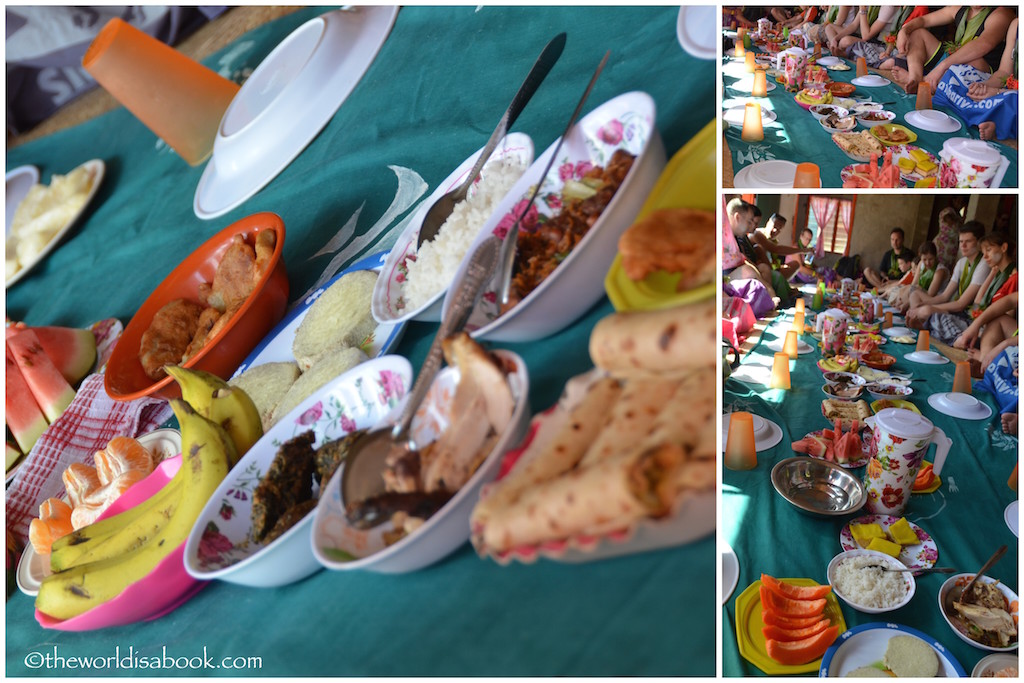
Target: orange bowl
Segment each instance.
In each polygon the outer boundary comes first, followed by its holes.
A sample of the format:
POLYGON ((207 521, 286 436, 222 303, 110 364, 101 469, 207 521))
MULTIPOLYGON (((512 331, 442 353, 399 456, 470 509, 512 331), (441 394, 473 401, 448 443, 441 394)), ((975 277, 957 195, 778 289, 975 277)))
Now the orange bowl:
POLYGON ((896 360, 894 356, 876 351, 861 356, 860 362, 873 369, 886 370, 895 364, 896 360))
POLYGON ((269 266, 250 296, 223 329, 210 339, 184 366, 210 372, 227 379, 254 348, 282 318, 287 306, 289 287, 282 253, 285 234, 284 222, 274 213, 258 213, 239 220, 220 231, 181 262, 149 296, 125 328, 108 361, 104 382, 107 394, 114 400, 128 401, 147 396, 174 398, 181 396, 178 385, 168 376, 156 381, 147 376, 139 359, 141 337, 149 327, 156 313, 169 302, 181 298, 199 301, 199 284, 212 282, 218 264, 235 234, 242 234, 250 244, 254 244, 255 235, 263 230, 272 230, 276 233, 275 249, 269 266))
POLYGON ((833 95, 841 97, 848 97, 857 89, 852 83, 840 82, 836 81, 828 84, 827 88, 833 95))

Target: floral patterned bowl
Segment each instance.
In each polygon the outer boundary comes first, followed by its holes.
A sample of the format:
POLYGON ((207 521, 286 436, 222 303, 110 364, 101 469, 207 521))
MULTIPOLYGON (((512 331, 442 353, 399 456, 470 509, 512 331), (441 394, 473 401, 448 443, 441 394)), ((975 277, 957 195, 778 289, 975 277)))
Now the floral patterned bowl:
MULTIPOLYGON (((598 106, 575 125, 559 151, 559 158, 545 177, 540 176, 555 151, 556 141, 538 158, 504 199, 483 229, 470 251, 492 236, 504 237, 524 208, 534 186, 542 183, 537 199, 523 220, 521 230, 539 230, 545 221, 561 209, 563 187, 569 179, 578 180, 595 166, 604 166, 618 149, 623 149, 637 156, 632 167, 609 204, 579 242, 541 283, 512 309, 502 314, 497 301, 497 276, 488 283, 467 324, 473 338, 514 342, 539 340, 568 326, 605 295, 602 274, 609 270, 617 254, 619 236, 632 224, 666 165, 665 149, 655 124, 656 108, 653 99, 644 92, 628 92, 598 106)), ((445 296, 442 317, 452 304, 453 296, 445 296)), ((459 279, 469 264, 464 260, 454 279, 459 279)))
MULTIPOLYGON (((439 198, 463 183, 483 149, 475 152, 444 180, 426 200, 421 203, 416 214, 408 224, 389 253, 375 287, 371 302, 371 310, 376 320, 381 323, 398 323, 413 319, 423 321, 440 322, 442 304, 447 288, 441 289, 427 302, 416 308, 409 307, 404 295, 404 283, 408 270, 407 263, 416 259, 419 232, 427 212, 439 198)), ((499 159, 517 160, 525 169, 533 162, 534 149, 532 139, 523 133, 513 133, 506 136, 489 158, 489 163, 499 159)), ((480 176, 486 175, 486 168, 480 176)))
POLYGON ((373 427, 390 416, 411 385, 412 367, 404 357, 388 355, 360 364, 319 389, 268 431, 235 466, 211 497, 186 541, 184 555, 185 568, 192 577, 205 580, 216 579, 244 585, 263 587, 286 585, 310 575, 321 568, 312 554, 310 539, 313 517, 312 511, 286 532, 267 545, 252 538, 252 493, 267 471, 282 443, 303 432, 314 430, 316 447, 359 429, 373 427))
MULTIPOLYGON (((505 453, 517 445, 525 434, 530 417, 528 405, 529 384, 526 364, 517 354, 497 349, 495 354, 505 365, 511 390, 516 402, 511 421, 486 458, 462 488, 418 529, 391 545, 385 543, 383 535, 392 525, 385 524, 366 530, 355 529, 346 522, 340 488, 341 468, 335 473, 317 507, 312 532, 313 553, 318 561, 327 568, 341 570, 365 570, 386 573, 402 573, 414 571, 439 561, 464 544, 470 537, 470 515, 483 485, 496 477, 505 453)), ((451 411, 459 374, 456 368, 448 367, 438 374, 412 424, 413 439, 418 443, 430 443, 447 427, 452 418, 451 411)))

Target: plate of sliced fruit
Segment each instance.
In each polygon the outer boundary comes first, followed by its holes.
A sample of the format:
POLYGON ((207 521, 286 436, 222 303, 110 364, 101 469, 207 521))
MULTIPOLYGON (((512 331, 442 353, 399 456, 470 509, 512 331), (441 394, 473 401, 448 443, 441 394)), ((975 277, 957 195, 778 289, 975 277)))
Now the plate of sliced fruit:
POLYGON ((894 145, 889 148, 893 154, 893 163, 898 166, 901 176, 911 182, 916 182, 925 178, 935 177, 939 166, 939 160, 935 155, 917 146, 908 144, 906 145, 894 145))
POLYGON ((870 442, 871 428, 856 420, 844 422, 837 419, 833 428, 812 431, 803 438, 790 444, 793 451, 805 454, 813 458, 834 462, 847 469, 854 469, 866 465, 870 459, 870 442))
POLYGON ((908 568, 916 571, 933 567, 938 557, 937 545, 930 535, 918 525, 903 518, 884 515, 865 515, 851 521, 840 531, 840 544, 845 551, 863 548, 884 552, 898 558, 908 568), (875 540, 879 541, 873 548, 871 544, 875 540))

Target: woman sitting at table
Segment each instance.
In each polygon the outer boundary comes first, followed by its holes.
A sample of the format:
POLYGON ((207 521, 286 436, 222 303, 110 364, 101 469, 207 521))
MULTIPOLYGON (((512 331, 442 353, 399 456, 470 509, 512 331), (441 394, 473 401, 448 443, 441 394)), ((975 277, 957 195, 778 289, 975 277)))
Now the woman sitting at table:
POLYGON ((949 267, 938 261, 936 245, 930 241, 926 241, 921 247, 914 280, 907 286, 896 291, 894 297, 890 297, 890 302, 904 314, 909 307, 911 293, 916 290, 924 291, 930 296, 935 296, 944 288, 950 277, 949 267))
POLYGON ((932 337, 946 344, 952 343, 968 327, 970 322, 996 301, 1017 289, 1016 265, 1011 241, 1005 233, 990 233, 979 240, 984 260, 990 270, 978 291, 972 304, 962 313, 953 311, 940 313, 932 316, 930 323, 932 337))
POLYGON ((898 6, 858 6, 854 21, 836 33, 834 39, 829 41, 829 48, 834 56, 864 57, 869 66, 876 67, 881 61, 886 47, 881 38, 892 31, 893 26, 898 17, 898 6))
MULTIPOLYGON (((948 283, 943 291, 936 296, 931 296, 921 290, 912 291, 910 298, 910 307, 906 313, 907 325, 912 328, 923 329, 930 324, 931 318, 946 313, 964 316, 964 324, 951 330, 953 339, 967 326, 966 311, 973 303, 989 273, 989 266, 983 259, 979 240, 985 235, 985 227, 978 221, 969 221, 959 228, 959 242, 962 258, 957 261, 948 283)), ((943 332, 937 332, 933 325, 931 335, 944 342, 943 332)))
POLYGON ((1010 139, 1016 140, 1018 135, 1017 92, 1017 60, 1018 18, 1013 18, 1007 31, 1003 53, 998 67, 986 81, 972 83, 968 88, 968 97, 977 102, 989 101, 989 108, 986 112, 986 119, 978 125, 981 140, 1010 139), (1007 92, 1015 94, 1013 98, 1004 98, 996 104, 995 97, 1007 92), (1012 108, 1009 116, 1005 115, 1000 116, 999 108, 1004 109, 1012 108), (1004 124, 997 127, 997 123, 1004 124))
POLYGON ((983 372, 999 353, 1017 339, 1018 329, 1017 310, 1019 293, 1015 290, 995 301, 976 318, 970 324, 956 339, 953 344, 954 347, 966 350, 969 358, 978 362, 983 372), (974 348, 977 342, 978 348, 974 348))
POLYGON ((957 64, 969 64, 982 71, 991 72, 1001 52, 1001 45, 1014 15, 1010 7, 948 6, 907 22, 897 36, 896 48, 906 59, 896 59, 892 71, 893 80, 909 93, 916 93, 919 81, 927 81, 935 93, 943 76, 950 67, 957 64), (927 29, 955 24, 954 41, 943 44, 927 29))

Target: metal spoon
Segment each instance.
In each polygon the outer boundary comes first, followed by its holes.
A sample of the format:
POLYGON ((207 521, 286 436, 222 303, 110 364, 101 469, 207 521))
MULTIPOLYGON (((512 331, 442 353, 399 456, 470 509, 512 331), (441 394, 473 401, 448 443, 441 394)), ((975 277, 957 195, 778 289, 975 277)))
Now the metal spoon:
MULTIPOLYGON (((410 435, 411 423, 442 363, 442 341, 464 327, 485 283, 497 267, 500 244, 496 237, 484 241, 473 254, 461 280, 452 286, 456 296, 434 339, 397 422, 392 428, 385 427, 369 432, 361 437, 353 444, 345 462, 340 482, 342 500, 346 506, 363 501, 384 492, 383 470, 391 454, 398 456, 417 448, 410 435)), ((388 520, 379 518, 370 524, 362 523, 363 529, 388 520)))
POLYGON ((610 55, 610 51, 607 51, 595 71, 569 120, 564 132, 558 140, 543 172, 539 177, 531 195, 515 222, 509 230, 502 245, 501 268, 498 274, 499 279, 497 288, 498 300, 503 307, 508 303, 511 291, 511 281, 516 252, 516 246, 520 224, 532 205, 547 175, 554 163, 563 142, 572 129, 598 77, 602 71, 610 55))
POLYGON ((978 579, 982 577, 1006 552, 1008 548, 1007 545, 1003 545, 996 551, 982 567, 971 581, 962 589, 954 585, 945 596, 943 602, 943 608, 951 618, 957 617, 957 613, 954 607, 954 603, 958 601, 962 595, 970 595, 970 591, 978 579))
POLYGON ((865 568, 877 568, 887 572, 910 572, 922 574, 932 573, 949 574, 957 573, 959 569, 949 567, 911 568, 897 568, 880 565, 865 565, 865 568))
POLYGON ((427 212, 418 235, 417 250, 426 242, 433 240, 442 226, 451 214, 455 205, 466 198, 468 191, 495 149, 511 127, 559 58, 565 45, 566 33, 563 32, 554 37, 547 45, 538 58, 481 152, 473 168, 460 186, 444 195, 435 202, 427 212))

